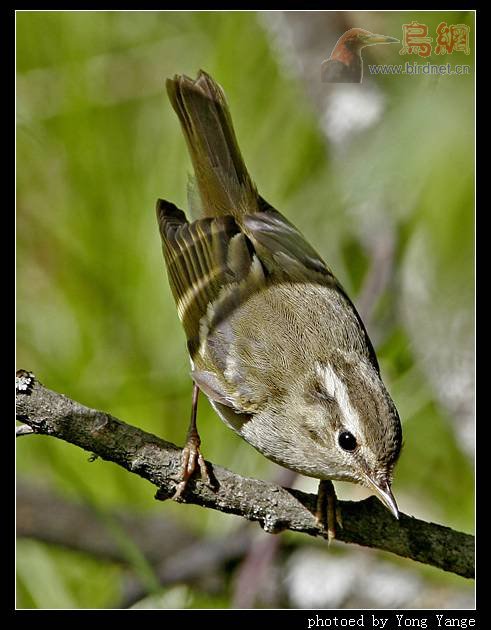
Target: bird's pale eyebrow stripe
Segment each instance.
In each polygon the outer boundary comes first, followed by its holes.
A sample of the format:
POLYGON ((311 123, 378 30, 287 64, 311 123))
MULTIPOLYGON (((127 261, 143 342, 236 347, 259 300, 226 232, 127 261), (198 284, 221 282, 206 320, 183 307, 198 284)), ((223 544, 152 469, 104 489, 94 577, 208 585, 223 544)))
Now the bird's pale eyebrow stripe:
POLYGON ((359 416, 357 412, 353 407, 350 400, 348 391, 344 382, 340 379, 335 370, 330 364, 317 364, 317 373, 320 380, 325 389, 327 394, 336 400, 342 415, 344 427, 356 436, 359 432, 359 416))

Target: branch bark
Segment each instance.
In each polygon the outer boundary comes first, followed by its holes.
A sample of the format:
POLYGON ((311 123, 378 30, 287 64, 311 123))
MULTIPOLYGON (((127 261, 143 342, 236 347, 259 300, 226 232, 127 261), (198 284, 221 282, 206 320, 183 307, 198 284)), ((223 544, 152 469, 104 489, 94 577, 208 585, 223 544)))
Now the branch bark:
MULTIPOLYGON (((89 408, 45 387, 31 375, 22 371, 22 385, 17 392, 17 419, 32 428, 34 433, 52 436, 78 446, 106 460, 111 461, 151 482, 158 487, 156 498, 164 501, 172 496, 179 478, 180 450, 176 445, 121 421, 107 413, 89 408)), ((374 496, 359 502, 339 501, 344 527, 337 532, 337 540, 384 550, 470 578, 474 576, 474 537, 437 524, 425 522, 403 514, 397 522, 374 496)), ((204 484, 199 479, 190 481, 183 495, 183 502, 190 503, 232 514, 257 522, 270 534, 287 529, 313 536, 326 536, 315 519, 316 496, 255 479, 242 477, 207 461, 213 487, 204 484)))

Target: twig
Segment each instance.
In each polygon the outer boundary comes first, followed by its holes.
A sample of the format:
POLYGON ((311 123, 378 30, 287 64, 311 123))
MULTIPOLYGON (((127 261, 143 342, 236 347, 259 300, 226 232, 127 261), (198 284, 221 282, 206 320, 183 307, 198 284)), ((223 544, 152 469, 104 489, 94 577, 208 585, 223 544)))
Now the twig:
MULTIPOLYGON (((235 583, 233 598, 233 605, 238 608, 248 608, 252 607, 257 596, 264 592, 264 585, 267 581, 267 575, 270 570, 279 550, 279 541, 269 537, 265 539, 258 536, 251 541, 251 547, 243 562, 239 568, 235 583)), ((395 247, 393 230, 388 227, 370 248, 371 264, 357 301, 357 306, 359 313, 367 328, 371 328, 371 317, 379 299, 387 287, 393 273, 393 267, 395 247)), ((282 468, 279 477, 273 481, 280 485, 291 485, 296 477, 296 473, 282 468)))
MULTIPOLYGON (((223 584, 235 562, 244 556, 250 543, 251 533, 244 530, 214 539, 210 538, 202 539, 185 530, 180 523, 159 516, 145 516, 125 510, 109 511, 102 520, 98 511, 90 505, 67 500, 49 489, 31 485, 20 479, 17 483, 16 529, 18 538, 28 538, 59 546, 132 567, 128 556, 118 543, 108 523, 113 521, 138 548, 152 567, 161 587, 176 584, 190 584, 202 591, 212 594, 223 591, 223 584)), ((148 585, 133 571, 125 571, 122 597, 116 608, 128 608, 148 595, 148 585)))
MULTIPOLYGON (((201 540, 183 549, 178 553, 163 560, 156 568, 156 573, 158 581, 161 586, 167 586, 178 583, 199 585, 200 590, 210 592, 223 593, 223 584, 231 565, 244 556, 250 544, 250 532, 244 531, 239 531, 222 538, 214 540, 201 540)), ((128 608, 145 597, 148 593, 148 588, 139 580, 134 578, 126 582, 123 588, 123 596, 119 608, 128 608)))
MULTIPOLYGON (((178 479, 180 464, 180 449, 156 436, 129 425, 104 412, 91 409, 45 387, 33 379, 30 390, 17 392, 17 419, 35 429, 35 433, 49 435, 79 446, 148 480, 159 488, 156 498, 164 500, 173 495, 178 479)), ((374 496, 363 501, 355 502, 339 501, 343 519, 343 528, 337 532, 337 540, 381 549, 467 577, 474 576, 474 537, 443 526, 419 520, 402 514, 399 521, 395 520, 374 496)), ((242 477, 209 462, 208 466, 214 480, 214 488, 192 479, 183 495, 184 501, 257 521, 270 534, 286 529, 315 536, 325 536, 315 519, 316 496, 262 481, 242 477)))
MULTIPOLYGON (((234 582, 232 604, 233 608, 252 608, 259 595, 264 595, 265 587, 272 572, 272 566, 277 558, 281 543, 284 539, 277 537, 266 536, 262 531, 260 534, 251 539, 249 549, 237 571, 234 582)), ((272 483, 284 486, 293 484, 297 477, 297 473, 285 468, 280 468, 272 483)))
POLYGON ((18 538, 33 538, 37 540, 90 554, 107 560, 123 564, 128 564, 128 558, 107 523, 115 523, 132 541, 142 553, 150 564, 155 565, 172 555, 198 542, 197 537, 184 530, 181 525, 161 516, 143 516, 127 511, 109 511, 103 520, 97 509, 88 504, 78 503, 66 499, 48 489, 32 485, 19 479, 16 490, 16 526, 18 538))

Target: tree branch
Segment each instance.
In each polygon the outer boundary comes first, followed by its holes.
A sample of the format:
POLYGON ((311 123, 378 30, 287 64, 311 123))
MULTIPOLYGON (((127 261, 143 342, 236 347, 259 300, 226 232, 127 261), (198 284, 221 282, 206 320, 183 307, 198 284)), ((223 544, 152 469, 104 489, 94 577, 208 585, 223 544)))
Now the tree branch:
POLYGON ((198 537, 183 529, 180 524, 168 519, 163 519, 161 515, 142 516, 125 510, 116 510, 106 513, 109 518, 102 519, 99 511, 89 504, 73 502, 44 487, 29 484, 20 478, 17 482, 16 493, 16 533, 19 538, 31 538, 50 544, 58 545, 71 550, 87 553, 103 559, 127 565, 130 560, 108 524, 114 522, 131 539, 151 565, 155 565, 199 541, 198 537))
POLYGON ((102 519, 99 511, 89 504, 76 503, 61 496, 46 488, 30 484, 21 479, 17 483, 17 508, 16 529, 18 538, 28 538, 88 554, 127 566, 122 585, 122 597, 116 608, 128 608, 149 594, 148 586, 134 570, 131 560, 107 523, 115 523, 138 548, 153 569, 160 586, 168 586, 185 583, 211 594, 223 592, 223 585, 233 567, 246 553, 250 544, 251 532, 241 527, 226 536, 203 539, 184 529, 180 523, 155 515, 143 515, 124 510, 116 510, 105 513, 102 519))
MULTIPOLYGON (((180 449, 156 436, 121 421, 107 413, 92 409, 44 387, 29 373, 21 371, 23 385, 17 390, 17 419, 32 428, 35 433, 49 435, 73 444, 117 464, 149 481, 159 488, 155 498, 163 500, 171 497, 179 478, 180 460, 180 449)), ((344 527, 337 532, 337 540, 380 549, 468 577, 474 576, 474 537, 437 524, 429 523, 401 514, 399 522, 374 497, 358 502, 339 501, 344 527)), ((242 477, 207 461, 214 488, 197 480, 190 481, 183 496, 184 501, 257 521, 268 533, 276 533, 285 529, 317 536, 325 536, 315 519, 316 496, 258 480, 242 477)))

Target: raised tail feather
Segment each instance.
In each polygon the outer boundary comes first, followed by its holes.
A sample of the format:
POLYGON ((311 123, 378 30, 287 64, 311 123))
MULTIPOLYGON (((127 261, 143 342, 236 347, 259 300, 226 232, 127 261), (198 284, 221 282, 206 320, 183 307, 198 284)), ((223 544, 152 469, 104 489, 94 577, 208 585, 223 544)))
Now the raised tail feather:
POLYGON ((172 79, 167 80, 167 90, 170 101, 179 118, 186 140, 194 169, 203 215, 208 216, 232 215, 237 217, 243 214, 258 211, 259 197, 244 162, 235 135, 229 110, 222 88, 204 71, 200 70, 195 81, 183 75, 177 75, 172 79))

